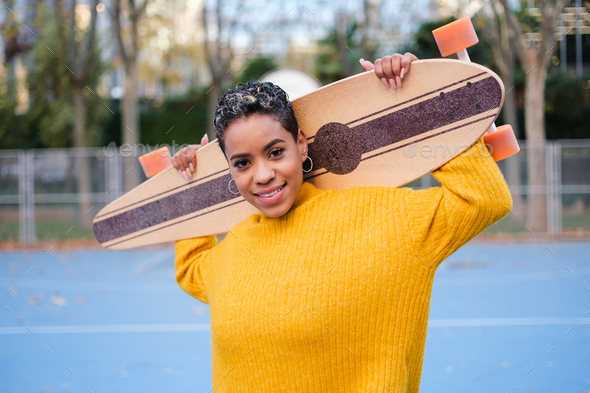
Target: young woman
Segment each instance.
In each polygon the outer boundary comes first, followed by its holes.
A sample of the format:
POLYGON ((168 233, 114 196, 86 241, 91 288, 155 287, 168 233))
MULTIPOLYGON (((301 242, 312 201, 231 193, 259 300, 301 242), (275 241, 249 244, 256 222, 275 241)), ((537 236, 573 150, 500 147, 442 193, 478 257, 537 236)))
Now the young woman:
MULTIPOLYGON (((220 146, 228 162, 232 179, 228 186, 232 192, 240 194, 260 211, 233 227, 221 243, 213 236, 178 241, 176 245, 176 280, 187 293, 210 305, 213 367, 213 387, 215 392, 417 392, 420 384, 432 285, 436 269, 442 261, 476 235, 507 214, 512 207, 512 198, 502 174, 481 140, 467 151, 432 173, 442 186, 416 191, 409 188, 361 187, 340 191, 318 189, 302 179, 314 165, 308 157, 305 131, 299 129, 290 103, 282 89, 270 83, 249 82, 225 93, 219 101, 214 122, 220 146)), ((375 61, 374 72, 389 88, 402 87, 401 82, 415 56, 394 54, 375 61)), ((173 157, 174 166, 189 178, 195 170, 194 145, 173 157)), ((373 64, 360 60, 365 69, 373 69, 373 64)))

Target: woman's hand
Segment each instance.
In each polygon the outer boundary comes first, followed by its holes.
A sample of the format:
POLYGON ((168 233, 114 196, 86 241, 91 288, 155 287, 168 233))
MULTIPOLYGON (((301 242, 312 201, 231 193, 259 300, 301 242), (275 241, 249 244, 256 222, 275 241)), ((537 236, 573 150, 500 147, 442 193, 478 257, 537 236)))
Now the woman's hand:
POLYGON ((191 145, 183 148, 174 155, 171 160, 174 167, 176 169, 181 173, 186 180, 188 180, 196 170, 196 156, 195 151, 204 146, 208 143, 208 136, 209 135, 205 134, 201 141, 201 145, 197 144, 191 145))
POLYGON ((374 66, 372 63, 361 58, 359 61, 361 65, 368 71, 374 70, 375 73, 385 86, 395 89, 402 86, 402 80, 409 71, 411 62, 419 59, 414 55, 408 52, 403 55, 396 53, 391 56, 385 56, 376 60, 374 66))

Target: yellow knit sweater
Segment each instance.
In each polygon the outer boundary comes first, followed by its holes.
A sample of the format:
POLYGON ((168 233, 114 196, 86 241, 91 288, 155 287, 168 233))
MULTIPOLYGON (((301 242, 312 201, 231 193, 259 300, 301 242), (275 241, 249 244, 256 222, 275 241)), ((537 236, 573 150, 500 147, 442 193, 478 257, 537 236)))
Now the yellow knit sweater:
POLYGON ((512 207, 512 198, 503 176, 480 139, 473 147, 432 173, 442 186, 425 190, 385 187, 361 187, 340 191, 318 189, 309 183, 304 183, 290 210, 279 218, 270 218, 263 214, 255 214, 235 226, 218 245, 215 235, 176 242, 176 280, 187 293, 210 305, 214 392, 419 392, 432 286, 436 269, 443 260, 483 230, 506 215, 512 207))

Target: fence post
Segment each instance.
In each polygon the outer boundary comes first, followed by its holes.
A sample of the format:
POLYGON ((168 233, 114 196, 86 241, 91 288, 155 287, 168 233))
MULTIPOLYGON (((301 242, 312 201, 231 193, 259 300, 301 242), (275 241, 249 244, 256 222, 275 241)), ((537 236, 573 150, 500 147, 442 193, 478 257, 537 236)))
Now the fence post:
POLYGON ((432 181, 432 175, 430 171, 429 173, 422 177, 421 180, 421 186, 423 189, 427 189, 431 187, 432 181))
POLYGON ((548 229, 549 235, 554 236, 556 231, 555 212, 555 167, 554 152, 555 144, 551 141, 546 141, 547 148, 546 151, 546 159, 547 163, 546 167, 547 171, 547 205, 548 229))
POLYGON ((562 234, 563 229, 562 214, 563 203, 562 202, 562 173, 561 166, 562 162, 561 151, 561 143, 559 140, 555 142, 555 168, 556 190, 556 233, 558 236, 562 234))
POLYGON ((112 196, 110 196, 108 192, 111 188, 113 185, 113 176, 114 178, 113 169, 113 162, 114 156, 112 157, 107 156, 109 155, 105 155, 105 204, 108 204, 111 200, 112 196))
POLYGON ((24 150, 18 151, 18 188, 19 192, 18 197, 19 203, 19 240, 21 245, 27 245, 27 231, 26 208, 26 181, 25 177, 26 169, 26 155, 24 150))
POLYGON ((106 163, 105 167, 107 168, 105 182, 106 193, 105 196, 105 203, 107 204, 113 201, 122 195, 121 188, 121 158, 116 149, 116 153, 113 152, 114 155, 110 157, 105 157, 106 163))
POLYGON ((114 172, 115 176, 114 179, 116 192, 115 199, 123 195, 123 185, 122 166, 122 157, 119 150, 117 150, 117 154, 115 155, 114 166, 114 172))
POLYGON ((25 201, 25 209, 27 240, 27 244, 31 244, 36 242, 35 214, 34 181, 34 153, 31 149, 25 152, 25 190, 26 194, 25 201))
POLYGON ((547 189, 547 207, 548 229, 548 233, 553 236, 558 236, 561 232, 561 195, 560 150, 560 146, 559 142, 546 141, 547 147, 546 152, 547 170, 546 174, 547 182, 546 191, 547 189))

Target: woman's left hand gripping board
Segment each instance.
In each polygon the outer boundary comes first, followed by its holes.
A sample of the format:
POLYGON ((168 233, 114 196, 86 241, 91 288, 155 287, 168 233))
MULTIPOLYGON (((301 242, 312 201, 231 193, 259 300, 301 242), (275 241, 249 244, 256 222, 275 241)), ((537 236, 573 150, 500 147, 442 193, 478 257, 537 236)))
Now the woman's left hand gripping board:
POLYGON ((379 78, 386 87, 394 89, 402 86, 402 81, 404 77, 409 71, 411 62, 419 59, 414 55, 408 52, 403 55, 396 53, 390 56, 386 56, 375 60, 374 64, 361 58, 359 61, 361 65, 368 71, 374 71, 375 75, 379 78))
POLYGON ((178 151, 172 158, 172 163, 175 169, 179 171, 186 180, 190 178, 195 171, 196 167, 196 151, 200 148, 204 146, 208 143, 208 136, 209 135, 205 134, 202 139, 200 144, 195 144, 187 146, 178 151))

